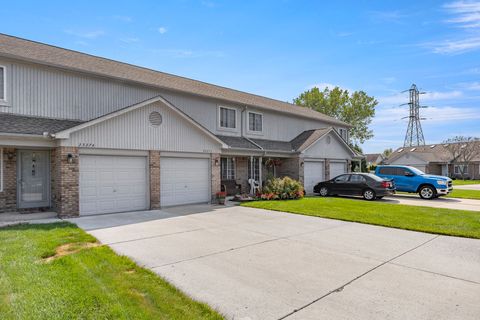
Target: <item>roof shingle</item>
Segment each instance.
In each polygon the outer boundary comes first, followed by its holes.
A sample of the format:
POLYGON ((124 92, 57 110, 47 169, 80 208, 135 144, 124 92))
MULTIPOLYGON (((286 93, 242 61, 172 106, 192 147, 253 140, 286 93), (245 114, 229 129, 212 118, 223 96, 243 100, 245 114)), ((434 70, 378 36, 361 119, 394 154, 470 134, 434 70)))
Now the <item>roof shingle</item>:
POLYGON ((22 134, 41 135, 45 132, 54 133, 76 126, 82 123, 81 121, 64 120, 24 116, 2 113, 0 113, 0 132, 3 133, 22 134))

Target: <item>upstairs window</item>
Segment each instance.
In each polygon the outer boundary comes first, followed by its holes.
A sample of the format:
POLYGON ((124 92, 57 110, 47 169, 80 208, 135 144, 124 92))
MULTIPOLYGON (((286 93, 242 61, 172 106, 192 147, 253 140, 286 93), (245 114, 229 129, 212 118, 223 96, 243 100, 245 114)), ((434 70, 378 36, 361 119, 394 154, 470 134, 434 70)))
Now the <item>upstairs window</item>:
POLYGON ((220 116, 219 114, 220 122, 220 127, 222 128, 226 128, 235 129, 236 127, 236 109, 233 109, 224 107, 220 107, 219 110, 220 116))
POLYGON ((6 69, 4 66, 0 65, 0 101, 6 101, 6 69))
POLYGON ((343 128, 339 128, 338 131, 341 137, 345 140, 347 140, 347 130, 343 128))
POLYGON ((256 132, 262 132, 263 128, 263 118, 262 114, 257 113, 249 112, 249 131, 256 132))

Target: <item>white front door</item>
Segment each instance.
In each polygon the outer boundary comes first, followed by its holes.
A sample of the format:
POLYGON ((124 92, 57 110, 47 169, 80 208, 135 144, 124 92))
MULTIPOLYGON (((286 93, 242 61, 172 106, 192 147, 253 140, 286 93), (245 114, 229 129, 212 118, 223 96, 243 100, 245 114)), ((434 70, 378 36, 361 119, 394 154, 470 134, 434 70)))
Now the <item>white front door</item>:
POLYGON ((304 161, 304 189, 307 194, 312 194, 314 186, 318 183, 324 181, 324 161, 304 161))
POLYGON ((50 206, 50 185, 49 180, 50 164, 49 151, 33 150, 18 150, 18 172, 17 176, 18 188, 18 208, 29 208, 46 207, 50 206))
POLYGON ((112 156, 80 155, 80 215, 88 215, 104 213, 111 213, 140 210, 148 209, 148 196, 147 161, 147 157, 123 156, 112 156))
POLYGON ((160 163, 161 172, 160 173, 160 181, 161 185, 160 190, 160 203, 162 207, 186 204, 199 203, 205 203, 210 202, 210 186, 211 182, 210 173, 210 159, 188 158, 175 158, 161 158, 160 163))
POLYGON ((330 179, 335 178, 335 177, 345 173, 347 172, 346 167, 346 162, 337 162, 331 161, 330 164, 330 179))

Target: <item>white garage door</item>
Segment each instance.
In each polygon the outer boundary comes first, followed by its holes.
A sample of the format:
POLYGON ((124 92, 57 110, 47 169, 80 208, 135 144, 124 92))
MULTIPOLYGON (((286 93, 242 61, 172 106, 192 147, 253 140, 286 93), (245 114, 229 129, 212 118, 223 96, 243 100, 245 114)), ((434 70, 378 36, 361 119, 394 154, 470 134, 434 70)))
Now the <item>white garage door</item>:
POLYGON ((106 156, 80 155, 80 214, 85 215, 121 212, 147 209, 147 193, 148 187, 147 178, 146 157, 116 156, 106 156))
POLYGON ((346 173, 346 163, 344 162, 330 162, 330 179, 331 179, 339 175, 346 173))
POLYGON ((160 203, 162 207, 169 206, 196 203, 205 203, 210 201, 210 159, 182 158, 161 158, 160 163, 161 170, 160 177, 161 186, 160 191, 161 202, 160 203))
POLYGON ((304 186, 306 194, 313 194, 313 187, 318 183, 324 181, 324 161, 304 161, 304 186))

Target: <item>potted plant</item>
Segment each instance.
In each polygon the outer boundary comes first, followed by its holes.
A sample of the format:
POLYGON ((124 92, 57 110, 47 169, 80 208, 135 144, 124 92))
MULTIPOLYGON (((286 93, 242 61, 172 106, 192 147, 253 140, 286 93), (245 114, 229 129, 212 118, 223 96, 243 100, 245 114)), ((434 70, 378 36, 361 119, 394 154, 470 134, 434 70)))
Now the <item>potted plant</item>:
POLYGON ((217 199, 219 204, 223 205, 225 204, 226 192, 222 191, 223 192, 218 192, 216 193, 217 199))

